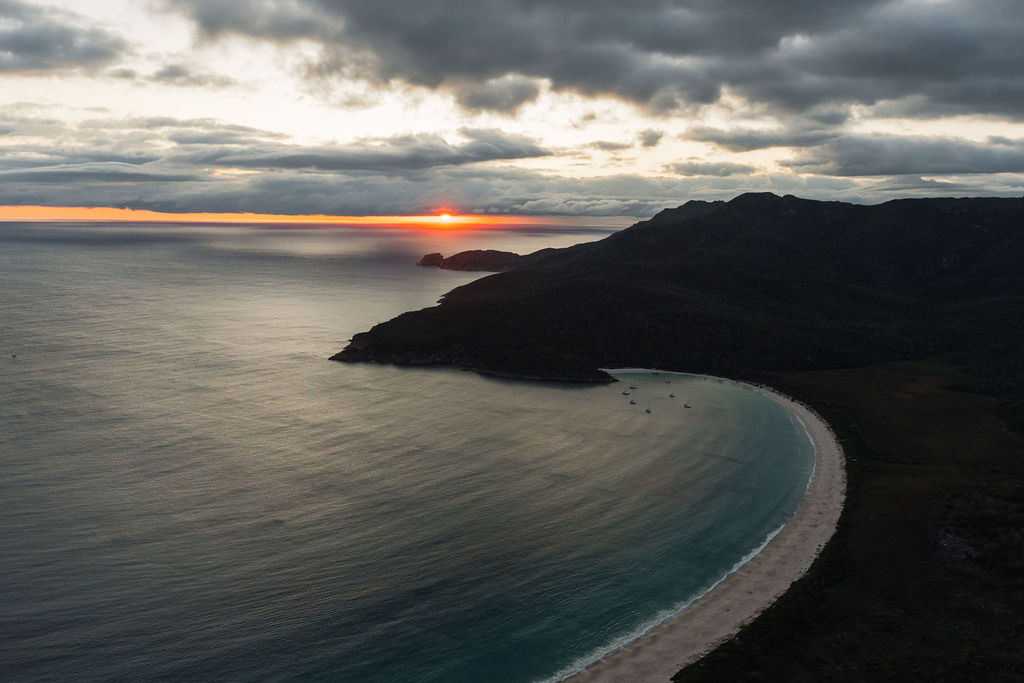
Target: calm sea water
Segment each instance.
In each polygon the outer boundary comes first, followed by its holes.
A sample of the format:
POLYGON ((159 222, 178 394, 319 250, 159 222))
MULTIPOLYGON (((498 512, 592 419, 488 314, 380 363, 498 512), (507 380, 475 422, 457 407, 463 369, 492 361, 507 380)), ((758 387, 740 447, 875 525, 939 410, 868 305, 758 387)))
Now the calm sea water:
POLYGON ((601 238, 600 229, 432 233, 398 230, 9 224, 0 227, 0 677, 6 680, 131 680, 534 681, 563 677, 686 604, 722 577, 796 510, 811 470, 813 451, 800 425, 777 404, 739 386, 694 377, 626 374, 615 386, 578 386, 493 380, 465 372, 342 364, 326 361, 353 334, 405 310, 430 305, 444 292, 479 275, 414 267, 423 252, 491 248, 525 251, 601 238))

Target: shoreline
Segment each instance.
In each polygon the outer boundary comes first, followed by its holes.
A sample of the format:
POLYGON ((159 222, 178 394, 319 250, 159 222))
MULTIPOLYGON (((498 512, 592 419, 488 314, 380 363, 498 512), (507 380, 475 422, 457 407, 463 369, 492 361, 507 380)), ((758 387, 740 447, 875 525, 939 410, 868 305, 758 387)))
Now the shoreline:
POLYGON ((843 451, 827 423, 807 406, 771 388, 731 379, 696 374, 633 368, 616 368, 614 372, 647 372, 710 378, 742 385, 780 403, 796 417, 811 440, 815 452, 813 469, 806 493, 796 513, 752 556, 682 611, 634 640, 564 680, 580 683, 635 683, 667 681, 681 669, 697 660, 737 634, 743 627, 771 605, 797 580, 804 575, 835 531, 845 500, 846 480, 843 451))

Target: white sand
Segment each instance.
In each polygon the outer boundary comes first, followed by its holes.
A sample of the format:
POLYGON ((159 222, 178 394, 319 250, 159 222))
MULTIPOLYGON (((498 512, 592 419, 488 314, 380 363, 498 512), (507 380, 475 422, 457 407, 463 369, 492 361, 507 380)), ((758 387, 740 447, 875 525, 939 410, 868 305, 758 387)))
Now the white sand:
POLYGON ((821 418, 800 403, 762 387, 746 385, 784 405, 800 419, 813 442, 815 453, 814 473, 803 501, 793 517, 762 551, 693 605, 649 633, 569 679, 574 682, 590 681, 633 683, 668 681, 677 671, 696 660, 736 634, 741 628, 774 602, 796 580, 804 574, 834 532, 843 506, 846 485, 843 452, 830 428, 821 418))

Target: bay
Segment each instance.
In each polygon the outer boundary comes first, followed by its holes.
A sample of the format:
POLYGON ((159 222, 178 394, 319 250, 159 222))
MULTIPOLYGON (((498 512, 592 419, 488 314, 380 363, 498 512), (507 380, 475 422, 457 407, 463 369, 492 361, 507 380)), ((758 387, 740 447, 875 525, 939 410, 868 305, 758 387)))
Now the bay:
POLYGON ((491 379, 455 370, 340 364, 325 360, 353 334, 406 310, 432 305, 443 292, 481 276, 413 266, 424 252, 488 248, 525 252, 604 237, 607 227, 425 231, 396 229, 162 225, 4 224, 0 226, 0 482, 0 674, 16 680, 110 679, 418 681, 543 680, 565 676, 687 604, 752 551, 798 507, 814 456, 800 425, 778 404, 735 384, 679 375, 624 374, 614 386, 581 386, 491 379))

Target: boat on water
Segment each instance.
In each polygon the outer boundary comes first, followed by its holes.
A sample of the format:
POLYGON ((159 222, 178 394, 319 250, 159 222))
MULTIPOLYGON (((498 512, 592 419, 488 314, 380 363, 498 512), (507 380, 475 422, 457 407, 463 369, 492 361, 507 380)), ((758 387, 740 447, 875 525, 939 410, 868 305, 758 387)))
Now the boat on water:
POLYGON ((626 396, 630 395, 630 392, 628 391, 624 391, 623 390, 622 395, 626 396))
POLYGON ((687 403, 684 403, 684 408, 688 408, 687 409, 691 408, 691 405, 687 403))
POLYGON ((631 399, 630 402, 629 400, 630 405, 636 405, 636 401, 631 399))
POLYGON ((675 394, 670 393, 669 396, 670 398, 674 398, 676 397, 675 394))
POLYGON ((650 400, 648 406, 645 411, 647 413, 652 413, 652 411, 650 405, 650 400))

